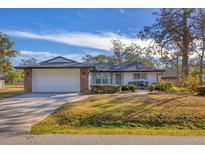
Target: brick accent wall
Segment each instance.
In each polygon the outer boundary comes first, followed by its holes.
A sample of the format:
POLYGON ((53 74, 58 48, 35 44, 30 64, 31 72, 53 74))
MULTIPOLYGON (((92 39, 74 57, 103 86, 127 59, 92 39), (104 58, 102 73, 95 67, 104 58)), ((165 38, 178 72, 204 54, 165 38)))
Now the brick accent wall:
POLYGON ((27 68, 25 69, 24 70, 24 88, 25 92, 32 92, 32 70, 33 69, 27 68))
POLYGON ((80 90, 83 94, 84 93, 88 90, 88 75, 89 69, 87 68, 81 68, 80 71, 80 90))

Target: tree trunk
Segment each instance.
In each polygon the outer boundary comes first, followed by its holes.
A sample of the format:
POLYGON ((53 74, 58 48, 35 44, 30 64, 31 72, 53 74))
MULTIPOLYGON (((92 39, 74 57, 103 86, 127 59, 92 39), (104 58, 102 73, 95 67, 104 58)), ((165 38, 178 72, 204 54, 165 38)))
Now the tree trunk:
POLYGON ((201 86, 202 84, 203 80, 202 82, 203 68, 204 62, 203 62, 205 50, 205 43, 203 40, 202 54, 200 58, 200 64, 199 77, 200 82, 201 86))
POLYGON ((182 60, 182 71, 183 77, 187 77, 189 72, 188 65, 188 51, 183 51, 182 60))
POLYGON ((183 16, 183 42, 182 46, 183 44, 182 49, 182 71, 183 77, 187 77, 189 72, 188 65, 188 60, 189 44, 189 31, 187 25, 187 19, 188 17, 186 9, 184 9, 183 16))
POLYGON ((200 64, 199 77, 200 85, 202 85, 202 81, 203 67, 203 57, 200 57, 200 64))

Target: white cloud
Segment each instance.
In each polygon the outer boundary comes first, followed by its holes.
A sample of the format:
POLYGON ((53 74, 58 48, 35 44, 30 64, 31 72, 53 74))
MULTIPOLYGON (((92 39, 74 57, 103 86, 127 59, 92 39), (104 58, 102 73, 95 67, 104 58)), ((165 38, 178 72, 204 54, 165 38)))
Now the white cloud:
POLYGON ((127 36, 121 35, 116 34, 111 32, 107 32, 98 34, 89 33, 81 32, 74 32, 54 33, 36 33, 24 31, 8 30, 1 30, 1 31, 10 36, 18 37, 23 38, 33 39, 49 41, 66 44, 69 45, 73 45, 82 47, 86 47, 104 50, 109 50, 113 47, 112 46, 111 40, 117 38, 118 38, 124 42, 124 43, 129 44, 133 42, 135 42, 144 47, 148 45, 148 42, 142 41, 141 40, 132 38, 127 36))
POLYGON ((32 57, 37 59, 38 61, 39 62, 53 58, 57 56, 60 56, 70 59, 80 62, 82 62, 82 58, 85 54, 89 54, 95 56, 93 55, 98 55, 99 53, 100 52, 89 50, 85 50, 83 54, 81 53, 71 54, 67 54, 59 53, 56 51, 57 52, 43 51, 34 51, 24 50, 20 50, 20 55, 16 56, 18 57, 11 58, 14 65, 19 65, 19 64, 21 61, 21 59, 27 59, 32 57))

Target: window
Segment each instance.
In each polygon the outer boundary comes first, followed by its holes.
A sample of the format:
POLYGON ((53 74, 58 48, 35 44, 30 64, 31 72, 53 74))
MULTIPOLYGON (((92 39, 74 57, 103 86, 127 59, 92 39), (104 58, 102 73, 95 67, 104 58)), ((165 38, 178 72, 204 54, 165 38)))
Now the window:
POLYGON ((141 79, 147 79, 147 73, 141 73, 141 79))
POLYGON ((108 84, 109 82, 109 74, 103 73, 92 73, 92 84, 108 84))
POLYGON ((104 84, 108 84, 108 74, 101 74, 101 78, 102 82, 100 83, 104 84))
POLYGON ((141 79, 147 79, 147 73, 134 73, 134 77, 132 77, 136 80, 141 79))
POLYGON ((122 84, 122 75, 121 74, 117 74, 115 75, 116 83, 117 84, 122 84))
POLYGON ((96 74, 95 83, 97 84, 101 84, 101 74, 96 74))
POLYGON ((140 79, 140 73, 134 73, 134 79, 140 79))

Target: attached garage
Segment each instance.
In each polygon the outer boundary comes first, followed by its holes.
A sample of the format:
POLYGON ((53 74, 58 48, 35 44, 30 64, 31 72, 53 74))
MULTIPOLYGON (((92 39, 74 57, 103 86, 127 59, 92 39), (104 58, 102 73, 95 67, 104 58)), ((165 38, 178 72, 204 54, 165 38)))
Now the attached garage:
POLYGON ((16 68, 20 69, 24 69, 24 87, 26 92, 80 92, 85 93, 88 89, 88 76, 89 70, 94 68, 93 66, 89 66, 63 57, 57 57, 40 63, 29 65, 17 67, 16 68))
POLYGON ((32 92, 80 92, 80 69, 33 69, 32 72, 32 92))

